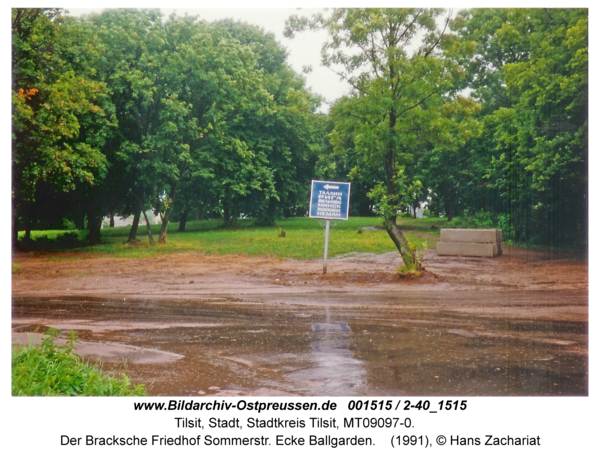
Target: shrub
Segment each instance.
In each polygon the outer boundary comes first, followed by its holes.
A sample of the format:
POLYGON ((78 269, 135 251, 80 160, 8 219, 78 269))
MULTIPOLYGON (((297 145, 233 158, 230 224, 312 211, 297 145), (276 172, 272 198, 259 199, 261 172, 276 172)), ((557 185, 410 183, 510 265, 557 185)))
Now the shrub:
POLYGON ((423 271, 417 270, 412 270, 403 265, 398 268, 397 273, 400 278, 405 279, 415 279, 421 276, 422 272, 423 271))
POLYGON ((513 241, 515 237, 514 227, 510 223, 510 217, 506 214, 499 214, 498 217, 497 228, 502 230, 503 241, 508 242, 513 241))
POLYGON ((481 211, 474 214, 465 213, 465 214, 445 224, 445 228, 497 228, 493 218, 492 214, 488 212, 481 211))
POLYGON ((481 211, 475 214, 470 214, 466 213, 462 216, 456 218, 452 221, 445 224, 445 228, 494 228, 501 229, 503 242, 512 242, 515 238, 515 233, 514 228, 511 224, 509 215, 502 213, 503 214, 494 215, 488 212, 481 211))
POLYGON ((41 234, 32 234, 31 240, 27 243, 20 239, 20 245, 29 250, 42 250, 69 249, 75 248, 79 246, 78 237, 78 231, 61 231, 59 232, 53 231, 41 234))
POLYGON ((72 231, 77 229, 75 222, 74 222, 71 220, 63 217, 61 225, 61 229, 66 230, 72 231))
POLYGON ((417 265, 421 265, 422 263, 423 258, 424 254, 428 247, 428 244, 426 240, 417 240, 413 243, 409 243, 409 247, 415 254, 415 258, 417 265))

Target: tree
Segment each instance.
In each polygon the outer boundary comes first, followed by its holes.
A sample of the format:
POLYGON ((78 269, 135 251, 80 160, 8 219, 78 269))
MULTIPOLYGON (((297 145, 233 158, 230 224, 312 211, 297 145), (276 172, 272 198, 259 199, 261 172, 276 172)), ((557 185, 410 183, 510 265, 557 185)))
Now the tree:
MULTIPOLYGON (((88 34, 103 46, 104 51, 94 63, 98 76, 107 84, 119 127, 113 131, 104 151, 109 160, 110 166, 104 185, 100 190, 99 200, 105 203, 100 210, 104 213, 118 212, 123 215, 134 214, 134 219, 129 236, 129 242, 135 241, 142 213, 147 222, 146 211, 151 207, 156 177, 146 176, 145 165, 149 156, 144 147, 144 141, 157 130, 161 109, 164 105, 161 101, 169 84, 159 72, 163 63, 160 59, 167 52, 165 27, 162 14, 158 10, 108 9, 99 14, 92 14, 81 19, 82 25, 87 27, 88 34)), ((147 225, 149 239, 152 243, 151 231, 147 225)))
MULTIPOLYGON (((452 93, 458 88, 456 81, 463 71, 449 53, 442 53, 443 47, 452 51, 457 39, 444 33, 451 17, 446 18, 444 29, 440 31, 436 26, 436 19, 443 11, 438 9, 334 9, 329 18, 319 14, 310 19, 293 16, 287 21, 285 34, 289 37, 307 28, 328 30, 329 38, 322 50, 322 63, 337 73, 352 86, 351 94, 338 101, 332 109, 336 127, 331 137, 335 147, 343 147, 345 137, 351 136, 358 163, 351 176, 359 175, 364 168, 373 169, 384 176, 382 181, 373 188, 370 194, 377 202, 378 207, 385 220, 387 232, 399 251, 407 269, 420 269, 419 261, 396 223, 397 214, 401 207, 409 204, 420 183, 407 181, 405 173, 406 165, 414 160, 413 154, 416 146, 427 141, 444 145, 457 137, 447 131, 452 119, 443 118, 440 113, 447 111, 455 112, 469 110, 470 101, 451 98, 452 93), (411 52, 410 46, 420 38, 420 47, 411 52)), ((467 133, 469 126, 459 122, 453 126, 467 133)))
POLYGON ((308 190, 306 183, 313 175, 314 167, 324 134, 323 121, 315 112, 321 102, 320 98, 306 89, 304 79, 293 71, 287 63, 287 53, 284 47, 276 41, 274 35, 247 23, 224 20, 213 24, 218 28, 226 30, 228 34, 242 44, 251 48, 255 56, 255 70, 262 73, 264 87, 272 97, 272 109, 268 115, 258 117, 251 112, 240 133, 251 148, 259 148, 264 152, 271 171, 274 189, 267 198, 265 192, 252 191, 251 200, 246 202, 246 212, 257 216, 257 225, 274 225, 276 215, 282 215, 286 217, 306 214, 308 198, 308 190))
POLYGON ((94 80, 94 74, 82 64, 86 54, 97 52, 95 44, 73 27, 70 21, 61 16, 62 11, 57 9, 12 9, 12 66, 13 74, 12 97, 12 121, 13 223, 12 233, 13 243, 17 242, 18 224, 22 219, 28 240, 32 221, 37 218, 32 213, 35 196, 39 183, 49 183, 59 192, 70 192, 80 185, 96 186, 106 172, 107 164, 101 149, 105 141, 105 133, 115 122, 107 114, 106 86, 94 80))
POLYGON ((200 136, 192 146, 198 157, 188 177, 196 181, 204 179, 205 185, 213 188, 219 209, 223 211, 225 223, 231 226, 236 226, 241 201, 253 192, 260 192, 265 200, 275 193, 271 170, 268 159, 268 140, 261 128, 273 114, 273 100, 266 87, 264 71, 257 66, 256 55, 250 46, 242 44, 231 36, 223 27, 200 24, 202 28, 191 40, 186 42, 186 55, 179 65, 185 69, 189 67, 186 83, 188 88, 181 93, 192 106, 191 114, 202 128, 200 136))
POLYGON ((489 164, 485 174, 492 189, 499 193, 502 211, 506 212, 518 240, 544 244, 576 244, 586 238, 587 190, 588 80, 587 9, 476 9, 461 12, 453 26, 465 44, 474 48, 475 52, 470 62, 468 79, 476 97, 482 103, 485 125, 484 138, 475 154, 481 161, 489 164))

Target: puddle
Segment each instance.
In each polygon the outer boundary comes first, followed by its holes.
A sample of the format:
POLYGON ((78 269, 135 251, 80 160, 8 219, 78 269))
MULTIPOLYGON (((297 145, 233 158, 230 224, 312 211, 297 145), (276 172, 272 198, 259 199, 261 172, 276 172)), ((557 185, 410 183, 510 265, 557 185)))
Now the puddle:
POLYGON ((350 330, 349 326, 345 323, 338 324, 324 323, 319 323, 311 325, 314 331, 330 330, 335 331, 335 330, 348 332, 350 330))
POLYGON ((523 293, 484 305, 465 294, 455 294, 451 299, 443 296, 345 295, 332 293, 288 298, 286 303, 272 303, 265 297, 256 296, 244 301, 223 297, 188 300, 113 300, 89 298, 39 299, 13 298, 12 327, 23 338, 36 328, 56 327, 65 333, 76 328, 86 346, 95 348, 89 357, 94 358, 104 345, 112 356, 103 358, 103 367, 119 369, 127 359, 126 369, 135 382, 147 383, 151 395, 176 396, 208 395, 395 396, 441 395, 472 396, 588 395, 588 343, 587 302, 584 296, 563 300, 555 294, 536 299, 536 307, 523 293))

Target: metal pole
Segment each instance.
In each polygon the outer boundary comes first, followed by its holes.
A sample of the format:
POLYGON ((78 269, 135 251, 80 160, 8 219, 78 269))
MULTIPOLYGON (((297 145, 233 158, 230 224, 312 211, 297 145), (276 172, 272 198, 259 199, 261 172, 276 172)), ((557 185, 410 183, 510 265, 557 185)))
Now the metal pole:
POLYGON ((323 274, 327 274, 327 263, 328 247, 329 237, 330 221, 328 218, 326 221, 325 238, 324 253, 324 257, 323 274))

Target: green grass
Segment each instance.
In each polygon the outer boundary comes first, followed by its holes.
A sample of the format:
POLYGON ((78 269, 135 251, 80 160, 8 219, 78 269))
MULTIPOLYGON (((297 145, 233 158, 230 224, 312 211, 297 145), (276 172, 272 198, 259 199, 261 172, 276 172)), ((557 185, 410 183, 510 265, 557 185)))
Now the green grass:
POLYGON ((413 227, 425 230, 438 230, 442 227, 446 225, 447 219, 443 217, 432 217, 420 219, 416 219, 411 217, 406 217, 399 219, 400 229, 402 226, 413 227))
MULTIPOLYGON (((179 223, 169 223, 166 245, 157 243, 161 225, 151 226, 155 244, 149 246, 146 226, 139 226, 137 234, 138 244, 127 244, 130 227, 106 228, 101 230, 102 244, 98 246, 81 248, 69 250, 75 258, 77 252, 103 253, 113 257, 141 258, 176 252, 202 252, 208 254, 243 254, 251 256, 264 255, 271 255, 283 258, 304 259, 315 259, 323 256, 324 232, 317 220, 306 218, 291 218, 278 220, 275 227, 256 227, 253 219, 241 219, 237 229, 224 228, 222 220, 215 220, 188 222, 184 233, 177 232, 179 223), (282 229, 286 232, 286 237, 278 237, 282 229)), ((394 251, 395 247, 385 231, 364 231, 358 235, 358 229, 367 226, 381 226, 381 221, 377 218, 364 218, 354 217, 346 221, 341 221, 330 231, 329 257, 357 252, 362 253, 380 253, 394 251)), ((431 230, 431 226, 438 224, 441 218, 432 218, 419 220, 410 219, 406 224, 418 228, 418 232, 439 236, 439 230, 431 230)), ((410 243, 416 244, 424 240, 418 235, 411 234, 411 230, 405 230, 405 234, 410 243)), ((435 248, 435 240, 426 239, 427 248, 435 248)), ((85 238, 85 231, 80 231, 79 239, 85 238)))
POLYGON ((141 396, 146 395, 146 389, 142 384, 133 385, 125 374, 118 378, 109 375, 90 365, 72 352, 76 341, 76 332, 71 332, 67 343, 63 346, 55 345, 55 339, 58 333, 55 329, 49 329, 42 340, 40 346, 31 345, 13 350, 12 357, 12 396, 141 396))

